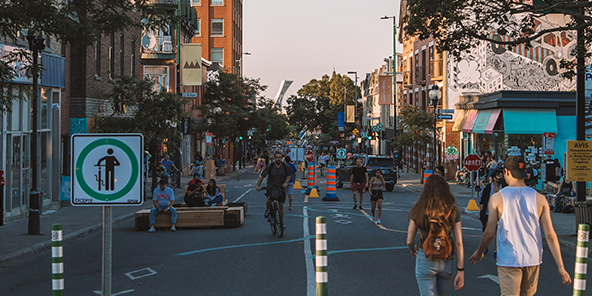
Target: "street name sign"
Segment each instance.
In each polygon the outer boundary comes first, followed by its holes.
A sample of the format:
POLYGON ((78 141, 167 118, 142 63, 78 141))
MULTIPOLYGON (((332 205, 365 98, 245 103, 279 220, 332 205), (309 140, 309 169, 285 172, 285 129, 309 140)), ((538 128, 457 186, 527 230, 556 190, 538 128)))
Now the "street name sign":
POLYGON ((567 158, 566 177, 568 181, 585 182, 592 181, 592 142, 583 140, 585 141, 567 140, 567 158))
POLYGON ((187 98, 195 98, 197 97, 197 93, 182 93, 182 97, 187 98))
POLYGON ((74 134, 71 139, 71 162, 72 166, 71 201, 73 206, 141 205, 144 198, 142 165, 143 153, 143 136, 139 134, 74 134))
POLYGON ((454 109, 437 109, 438 113, 442 114, 445 113, 454 114, 454 109))

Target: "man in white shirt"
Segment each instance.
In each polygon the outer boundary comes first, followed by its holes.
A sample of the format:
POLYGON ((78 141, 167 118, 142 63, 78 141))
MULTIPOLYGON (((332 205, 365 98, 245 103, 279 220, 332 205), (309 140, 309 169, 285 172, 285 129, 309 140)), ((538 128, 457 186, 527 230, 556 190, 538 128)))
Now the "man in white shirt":
POLYGON ((558 268, 558 272, 564 285, 568 285, 572 282, 570 276, 564 267, 558 240, 551 221, 549 205, 545 197, 531 188, 525 185, 524 180, 527 176, 527 164, 521 156, 509 156, 504 163, 504 177, 509 185, 490 197, 489 206, 489 218, 479 247, 469 259, 473 264, 483 258, 484 251, 488 248, 495 236, 497 227, 497 261, 499 281, 502 295, 534 295, 537 289, 540 265, 542 261, 542 245, 541 226, 544 230, 546 240, 558 268))

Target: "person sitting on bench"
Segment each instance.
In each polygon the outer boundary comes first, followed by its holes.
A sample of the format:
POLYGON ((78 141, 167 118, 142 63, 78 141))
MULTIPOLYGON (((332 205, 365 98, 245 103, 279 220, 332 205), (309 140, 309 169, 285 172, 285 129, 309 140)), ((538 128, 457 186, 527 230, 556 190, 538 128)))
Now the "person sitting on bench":
POLYGON ((150 228, 147 232, 155 232, 155 220, 157 214, 166 213, 171 213, 171 222, 172 226, 170 230, 175 233, 176 229, 177 211, 173 206, 175 198, 173 190, 167 186, 167 179, 161 179, 159 182, 159 187, 155 188, 152 195, 153 203, 154 207, 150 210, 150 228))
POLYGON ((218 187, 216 186, 216 182, 214 179, 210 179, 206 188, 206 193, 207 195, 204 201, 206 206, 215 206, 218 204, 222 204, 223 202, 223 196, 220 191, 218 187))
POLYGON ((204 197, 204 191, 203 186, 199 183, 195 184, 193 184, 189 185, 186 193, 184 197, 184 201, 187 206, 192 207, 203 207, 205 206, 204 197))

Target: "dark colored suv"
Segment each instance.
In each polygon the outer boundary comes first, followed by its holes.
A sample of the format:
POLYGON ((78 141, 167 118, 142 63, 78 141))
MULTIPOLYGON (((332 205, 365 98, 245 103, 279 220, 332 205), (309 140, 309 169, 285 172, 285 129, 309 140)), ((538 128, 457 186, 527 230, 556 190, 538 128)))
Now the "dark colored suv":
POLYGON ((368 170, 369 178, 372 178, 375 169, 381 169, 386 183, 386 191, 392 191, 397 181, 397 168, 394 159, 385 156, 365 155, 361 155, 355 154, 336 168, 336 188, 342 188, 344 183, 349 183, 352 170, 356 165, 356 160, 360 158, 363 160, 363 164, 366 168, 368 170))

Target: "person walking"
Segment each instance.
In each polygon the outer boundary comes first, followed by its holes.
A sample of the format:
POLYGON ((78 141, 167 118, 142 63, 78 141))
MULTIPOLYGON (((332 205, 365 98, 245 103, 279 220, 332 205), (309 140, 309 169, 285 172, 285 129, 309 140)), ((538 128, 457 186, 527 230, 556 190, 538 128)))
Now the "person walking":
POLYGON ((442 176, 433 173, 427 180, 417 201, 408 214, 409 223, 406 243, 413 257, 416 258, 415 273, 421 295, 447 295, 451 285, 454 281, 455 290, 461 289, 464 285, 464 254, 462 236, 462 229, 459 209, 456 205, 456 200, 451 192, 448 184, 442 176), (454 252, 446 259, 428 259, 423 249, 423 244, 430 232, 433 222, 440 222, 444 224, 448 237, 452 232, 454 239, 454 252), (415 237, 418 229, 421 235, 416 245, 415 237), (454 270, 455 260, 457 272, 455 277, 454 270))
MULTIPOLYGON (((482 231, 485 231, 487 224, 489 215, 488 208, 488 204, 491 196, 496 193, 502 188, 504 187, 502 184, 503 175, 504 171, 500 168, 495 168, 491 174, 492 178, 492 182, 486 185, 481 191, 479 195, 480 219, 482 226, 482 231)), ((496 258, 497 251, 494 251, 494 258, 496 258)), ((483 253, 485 254, 489 251, 487 250, 483 253)))
POLYGON ((539 271, 543 256, 541 226, 544 231, 547 244, 555 261, 563 284, 568 285, 572 282, 569 273, 565 270, 557 236, 554 230, 550 214, 550 208, 546 198, 535 190, 525 185, 524 181, 527 177, 527 164, 521 156, 509 156, 504 163, 504 177, 509 185, 491 196, 489 203, 489 219, 479 247, 469 259, 473 264, 483 258, 483 254, 496 236, 497 227, 497 262, 499 282, 502 295, 534 295, 537 290, 539 271))
POLYGON ((363 166, 363 158, 356 158, 356 166, 352 170, 350 178, 350 185, 353 192, 353 198, 354 204, 353 209, 357 209, 358 207, 357 201, 357 197, 356 193, 359 192, 360 198, 359 209, 363 210, 362 203, 363 205, 363 196, 366 190, 366 184, 368 184, 369 179, 366 167, 363 166))
POLYGON ((292 210, 293 196, 293 192, 295 180, 295 175, 297 171, 297 170, 296 166, 292 163, 291 162, 291 157, 289 156, 285 156, 284 159, 285 163, 291 168, 292 172, 291 178, 286 189, 286 193, 288 197, 289 203, 289 210, 292 210))
POLYGON ((374 173, 374 176, 370 179, 369 184, 369 192, 371 200, 371 205, 372 221, 380 225, 381 223, 382 208, 383 196, 382 188, 386 187, 384 178, 381 170, 377 169, 374 173), (375 211, 378 207, 378 217, 376 220, 375 211))

